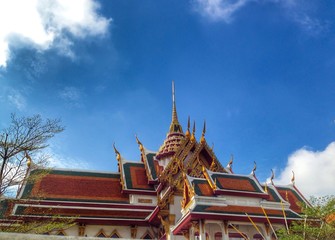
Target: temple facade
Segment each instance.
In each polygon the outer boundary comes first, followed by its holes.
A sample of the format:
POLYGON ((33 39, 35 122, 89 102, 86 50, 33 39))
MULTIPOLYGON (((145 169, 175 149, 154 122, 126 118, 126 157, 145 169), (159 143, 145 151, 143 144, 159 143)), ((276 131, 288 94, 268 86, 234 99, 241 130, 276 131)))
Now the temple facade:
POLYGON ((9 202, 2 201, 0 215, 3 223, 19 217, 29 221, 36 220, 40 221, 53 215, 62 218, 75 216, 76 225, 69 228, 50 232, 45 234, 110 238, 143 239, 163 239, 180 240, 184 239, 213 240, 242 240, 246 239, 269 240, 277 239, 275 231, 281 228, 285 228, 294 220, 300 220, 301 204, 309 204, 294 184, 294 178, 287 186, 277 186, 273 181, 274 175, 269 183, 260 183, 256 176, 256 165, 249 175, 233 173, 233 159, 225 166, 218 160, 212 148, 208 146, 205 136, 206 128, 205 123, 200 140, 195 138, 195 125, 191 131, 189 119, 185 133, 178 120, 173 89, 172 120, 166 138, 158 151, 151 151, 136 137, 139 150, 139 161, 130 161, 114 146, 118 168, 118 172, 110 172, 63 169, 53 169, 34 181, 28 181, 44 170, 32 167, 28 169, 27 178, 19 192, 17 200, 9 202))

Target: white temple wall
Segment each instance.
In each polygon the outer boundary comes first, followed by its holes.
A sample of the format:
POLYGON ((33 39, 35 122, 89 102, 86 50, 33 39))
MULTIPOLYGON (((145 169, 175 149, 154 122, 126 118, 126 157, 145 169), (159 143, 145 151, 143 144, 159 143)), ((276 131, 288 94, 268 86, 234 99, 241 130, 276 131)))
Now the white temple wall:
POLYGON ((170 204, 170 214, 174 214, 175 216, 175 222, 176 222, 180 219, 182 215, 181 210, 181 201, 183 197, 181 196, 174 195, 174 199, 173 204, 170 204))
MULTIPOLYGON (((129 226, 118 226, 98 225, 86 225, 85 230, 84 236, 91 237, 95 237, 100 231, 101 230, 108 236, 110 236, 115 229, 119 235, 122 238, 131 239, 131 227, 129 226)), ((153 232, 150 228, 146 227, 142 227, 138 226, 137 228, 136 239, 139 239, 148 231, 154 238, 155 236, 153 232)), ((77 225, 63 231, 67 236, 78 236, 79 232, 79 228, 77 225)), ((55 233, 52 234, 56 234, 56 231, 55 233)))

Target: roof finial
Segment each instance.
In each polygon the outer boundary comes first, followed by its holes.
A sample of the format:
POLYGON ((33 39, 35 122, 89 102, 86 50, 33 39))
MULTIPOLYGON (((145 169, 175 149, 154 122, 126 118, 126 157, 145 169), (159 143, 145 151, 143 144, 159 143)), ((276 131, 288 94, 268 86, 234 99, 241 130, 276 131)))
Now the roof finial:
POLYGON ((231 171, 232 170, 232 166, 234 157, 232 153, 231 155, 231 158, 228 164, 227 163, 227 168, 231 171))
POLYGON ((254 177, 255 176, 255 172, 257 168, 256 162, 254 160, 254 165, 253 169, 251 173, 254 177))
POLYGON ((272 185, 274 185, 273 180, 275 176, 273 169, 271 169, 272 174, 270 180, 272 185))
POLYGON ((292 171, 293 177, 292 175, 291 182, 294 186, 295 182, 295 175, 294 171, 292 171))
POLYGON ((136 134, 135 135, 135 136, 137 143, 139 146, 140 151, 144 150, 143 149, 143 145, 138 138, 136 134))
POLYGON ((27 161, 27 167, 30 168, 32 161, 32 160, 27 151, 23 152, 25 153, 25 157, 27 161))
POLYGON ((195 126, 195 121, 194 121, 192 133, 191 137, 191 141, 195 141, 195 134, 196 126, 195 128, 196 124, 195 126))
POLYGON ((115 144, 116 143, 113 143, 113 147, 116 155, 117 160, 120 161, 121 157, 121 156, 118 150, 116 149, 115 144))
POLYGON ((264 190, 267 194, 268 192, 267 181, 266 183, 265 181, 264 188, 264 190))
POLYGON ((186 137, 190 137, 190 116, 188 116, 187 129, 186 133, 185 134, 186 137))
POLYGON ((176 106, 175 97, 175 88, 174 81, 172 81, 172 121, 170 127, 170 133, 175 132, 177 132, 182 133, 182 129, 181 126, 178 121, 176 106))
POLYGON ((206 121, 204 121, 204 124, 201 138, 200 142, 203 143, 205 142, 205 138, 206 128, 206 121))

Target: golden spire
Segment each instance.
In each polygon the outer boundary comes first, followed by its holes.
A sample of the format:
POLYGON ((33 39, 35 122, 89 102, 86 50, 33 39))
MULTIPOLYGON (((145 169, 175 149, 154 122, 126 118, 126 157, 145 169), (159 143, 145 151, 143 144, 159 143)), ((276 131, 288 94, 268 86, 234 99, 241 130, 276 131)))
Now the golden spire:
POLYGON ((188 116, 187 129, 186 133, 185 134, 186 137, 190 137, 190 116, 188 116))
POLYGON ((174 81, 172 81, 172 121, 170 127, 170 129, 169 133, 172 133, 177 132, 181 133, 183 132, 182 129, 181 125, 180 125, 178 120, 176 107, 175 96, 175 88, 174 81))
POLYGON ((178 122, 176 107, 175 98, 175 88, 174 81, 172 81, 172 100, 173 104, 172 115, 172 121, 174 122, 178 122))
POLYGON ((194 121, 192 133, 191 137, 191 141, 195 141, 195 132, 196 128, 195 125, 195 121, 194 121))
POLYGON ((206 127, 206 121, 204 121, 204 124, 201 138, 200 142, 203 143, 205 143, 205 139, 206 127))

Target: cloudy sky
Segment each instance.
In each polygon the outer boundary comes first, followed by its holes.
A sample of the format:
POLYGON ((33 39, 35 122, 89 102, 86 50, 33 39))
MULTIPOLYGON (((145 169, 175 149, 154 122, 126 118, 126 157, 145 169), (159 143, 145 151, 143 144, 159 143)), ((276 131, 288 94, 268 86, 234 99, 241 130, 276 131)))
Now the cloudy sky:
POLYGON ((229 161, 230 155, 234 154, 233 168, 236 173, 249 174, 255 161, 257 165, 257 176, 263 183, 271 174, 271 168, 276 172, 275 184, 288 184, 294 170, 298 188, 307 195, 326 195, 335 194, 335 2, 328 0, 230 0, 146 1, 46 0, 0 1, 0 128, 7 126, 12 112, 25 116, 40 114, 45 118, 61 118, 66 130, 51 141, 48 152, 53 154, 53 165, 60 167, 112 171, 116 171, 117 165, 112 147, 114 142, 123 156, 130 160, 139 160, 139 153, 135 138, 135 133, 148 149, 157 150, 165 138, 171 119, 171 81, 175 80, 177 107, 180 121, 185 130, 188 115, 197 125, 197 137, 201 135, 203 120, 207 122, 206 139, 224 166, 229 161))

